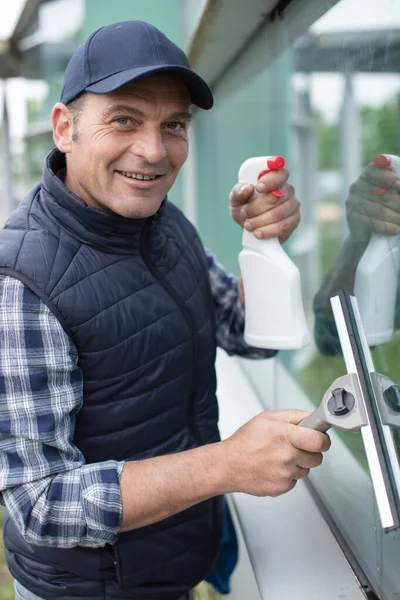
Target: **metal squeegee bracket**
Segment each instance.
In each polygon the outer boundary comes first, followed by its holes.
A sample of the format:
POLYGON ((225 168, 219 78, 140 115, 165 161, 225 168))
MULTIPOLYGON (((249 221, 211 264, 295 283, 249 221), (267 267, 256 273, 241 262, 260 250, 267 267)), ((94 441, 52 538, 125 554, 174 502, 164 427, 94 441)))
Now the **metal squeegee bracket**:
POLYGON ((332 425, 348 431, 361 432, 381 522, 385 533, 400 527, 398 492, 400 488, 400 467, 392 433, 389 426, 400 426, 400 389, 387 377, 375 372, 359 313, 356 298, 345 291, 341 291, 330 300, 348 374, 336 379, 323 396, 320 406, 302 422, 301 426, 309 427, 325 433, 332 425))

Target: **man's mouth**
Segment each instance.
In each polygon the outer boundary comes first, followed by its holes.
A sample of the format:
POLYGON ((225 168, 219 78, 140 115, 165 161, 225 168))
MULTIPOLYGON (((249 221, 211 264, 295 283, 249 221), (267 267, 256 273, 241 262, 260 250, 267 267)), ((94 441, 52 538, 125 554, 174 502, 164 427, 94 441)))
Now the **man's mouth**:
POLYGON ((163 176, 161 175, 146 175, 132 172, 120 171, 116 171, 119 173, 128 178, 141 181, 153 181, 163 176))

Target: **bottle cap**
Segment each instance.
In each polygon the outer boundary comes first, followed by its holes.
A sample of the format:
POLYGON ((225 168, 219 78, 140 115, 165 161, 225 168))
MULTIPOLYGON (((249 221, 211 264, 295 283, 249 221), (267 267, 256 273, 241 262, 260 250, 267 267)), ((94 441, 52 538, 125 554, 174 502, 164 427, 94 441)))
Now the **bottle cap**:
POLYGON ((285 160, 283 157, 279 156, 273 156, 275 157, 270 157, 267 161, 267 165, 269 170, 278 170, 284 167, 285 165, 285 160))

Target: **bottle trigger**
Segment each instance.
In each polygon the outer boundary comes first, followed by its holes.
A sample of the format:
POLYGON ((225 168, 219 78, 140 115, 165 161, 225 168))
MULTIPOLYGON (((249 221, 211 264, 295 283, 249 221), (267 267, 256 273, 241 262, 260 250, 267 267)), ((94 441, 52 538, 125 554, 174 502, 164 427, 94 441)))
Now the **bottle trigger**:
MULTIPOLYGON (((274 157, 274 160, 267 160, 268 169, 263 170, 258 174, 257 181, 261 179, 265 175, 269 173, 274 170, 278 170, 284 166, 285 166, 285 160, 281 157, 274 157)), ((275 198, 280 198, 284 196, 284 192, 279 188, 275 189, 270 192, 275 198)))

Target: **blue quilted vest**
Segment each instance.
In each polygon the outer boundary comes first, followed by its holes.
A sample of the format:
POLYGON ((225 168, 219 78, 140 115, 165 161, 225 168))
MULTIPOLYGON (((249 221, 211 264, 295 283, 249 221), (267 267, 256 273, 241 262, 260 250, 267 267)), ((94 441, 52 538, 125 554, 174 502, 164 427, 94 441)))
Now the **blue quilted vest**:
MULTIPOLYGON (((165 200, 157 213, 149 219, 128 219, 89 207, 67 189, 58 175, 65 166, 64 156, 54 150, 47 159, 42 183, 31 191, 0 233, 0 273, 15 276, 34 291, 54 313, 78 349, 80 368, 83 374, 83 407, 76 416, 75 442, 89 463, 109 460, 133 460, 173 453, 218 441, 215 362, 215 320, 206 259, 201 242, 194 228, 177 208, 165 200)), ((205 577, 214 563, 220 546, 223 523, 223 498, 214 498, 152 525, 120 534, 115 545, 98 548, 57 549, 31 545, 25 542, 10 516, 6 517, 4 536, 8 566, 12 574, 26 587, 41 597, 60 600, 126 598, 141 600, 174 600, 205 577)))

